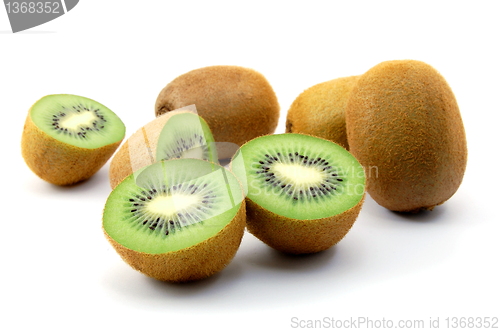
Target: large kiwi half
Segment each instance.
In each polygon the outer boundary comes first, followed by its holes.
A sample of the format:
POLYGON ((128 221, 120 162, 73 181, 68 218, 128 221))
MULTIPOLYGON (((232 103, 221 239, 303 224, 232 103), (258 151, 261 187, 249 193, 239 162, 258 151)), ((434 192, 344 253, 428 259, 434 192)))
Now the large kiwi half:
POLYGON ((46 96, 37 101, 30 109, 26 120, 22 137, 22 154, 27 164, 40 178, 57 185, 70 185, 89 178, 101 168, 118 147, 125 135, 125 127, 122 121, 109 109, 103 105, 91 99, 75 95, 62 94, 46 96))
POLYGON ((356 219, 363 203, 365 183, 365 171, 358 162, 349 152, 339 145, 327 140, 307 135, 287 133, 283 134, 263 136, 250 141, 242 146, 238 154, 233 158, 231 166, 237 176, 241 178, 247 193, 247 229, 261 240, 277 250, 294 254, 311 253, 325 250, 340 241, 347 233, 356 219))
POLYGON ((113 158, 110 167, 110 182, 112 189, 126 177, 136 171, 159 160, 179 158, 196 158, 214 162, 218 161, 217 152, 211 132, 206 122, 190 109, 180 109, 161 116, 150 122, 138 130, 130 137, 125 142, 113 158))
POLYGON ((162 161, 152 164, 129 176, 114 189, 107 200, 103 215, 103 229, 110 242, 124 260, 134 268, 153 278, 166 281, 179 282, 195 280, 205 278, 223 269, 233 257, 239 246, 245 226, 245 203, 242 188, 236 177, 223 167, 213 163, 197 159, 175 159, 162 161))
POLYGON ((206 120, 212 131, 217 142, 230 142, 240 146, 250 139, 263 135, 273 133, 278 123, 279 115, 279 104, 275 93, 266 78, 260 73, 252 69, 236 66, 229 66, 210 66, 196 69, 179 76, 166 85, 158 95, 155 106, 155 112, 157 116, 188 105, 195 104, 200 116, 206 120))

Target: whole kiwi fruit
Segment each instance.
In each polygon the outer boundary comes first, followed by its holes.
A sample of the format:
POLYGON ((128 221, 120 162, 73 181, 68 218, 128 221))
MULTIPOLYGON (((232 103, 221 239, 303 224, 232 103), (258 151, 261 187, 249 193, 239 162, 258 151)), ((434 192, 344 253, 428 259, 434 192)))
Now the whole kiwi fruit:
POLYGON ((195 104, 199 115, 205 119, 212 131, 216 142, 229 142, 241 145, 253 138, 274 132, 278 123, 279 115, 279 104, 275 93, 266 78, 260 73, 252 69, 237 66, 219 65, 196 69, 179 76, 166 85, 158 95, 155 106, 155 112, 156 116, 188 105, 195 104))
POLYGON ((346 125, 350 150, 365 168, 367 175, 367 191, 376 202, 390 210, 404 212, 417 212, 421 210, 430 210, 446 201, 456 192, 462 181, 466 166, 467 150, 465 131, 458 105, 450 86, 438 71, 424 62, 413 60, 395 60, 380 63, 361 75, 349 97, 346 108, 346 125))
POLYGON ((286 133, 297 133, 308 134, 330 140, 343 146, 344 148, 349 149, 346 130, 345 119, 345 109, 348 97, 359 76, 350 76, 348 77, 343 77, 317 84, 305 90, 295 99, 287 113, 286 128, 286 133))

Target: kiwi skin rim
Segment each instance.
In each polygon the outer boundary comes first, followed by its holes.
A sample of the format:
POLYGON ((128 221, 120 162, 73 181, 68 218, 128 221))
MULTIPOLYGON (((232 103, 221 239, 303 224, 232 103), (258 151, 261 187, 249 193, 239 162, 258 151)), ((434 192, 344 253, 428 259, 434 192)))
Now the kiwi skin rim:
POLYGON ((258 205, 246 197, 247 211, 247 230, 267 245, 281 252, 292 254, 306 254, 319 252, 327 249, 338 243, 348 232, 354 223, 363 205, 365 193, 360 201, 353 207, 339 214, 329 217, 311 220, 302 220, 290 218, 276 214, 258 205))
POLYGON ((35 125, 30 116, 31 108, 27 116, 21 141, 21 145, 22 155, 29 168, 38 176, 42 179, 53 184, 62 186, 74 184, 85 180, 89 178, 97 172, 107 161, 119 146, 122 140, 94 149, 90 149, 78 147, 59 141, 45 133, 35 125))
POLYGON ((125 247, 111 238, 103 228, 106 237, 111 244, 124 261, 133 268, 148 276, 158 280, 178 283, 198 280, 206 278, 213 275, 226 267, 235 255, 240 245, 244 233, 246 216, 245 200, 243 200, 238 211, 233 219, 220 231, 216 235, 193 246, 184 249, 158 254, 153 254, 136 251, 125 247))

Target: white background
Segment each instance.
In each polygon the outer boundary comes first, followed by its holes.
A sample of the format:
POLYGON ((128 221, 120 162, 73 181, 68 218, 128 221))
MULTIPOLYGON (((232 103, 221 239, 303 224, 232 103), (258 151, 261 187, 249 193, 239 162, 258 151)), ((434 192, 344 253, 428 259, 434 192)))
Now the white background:
POLYGON ((70 12, 52 22, 12 35, 5 10, 0 7, 0 109, 3 117, 2 144, 2 207, 0 295, 2 305, 0 331, 111 329, 125 331, 160 331, 216 328, 225 331, 230 329, 280 331, 292 329, 298 321, 365 317, 374 320, 423 320, 427 327, 431 318, 440 318, 440 328, 446 327, 446 317, 499 317, 499 257, 498 179, 499 45, 500 26, 496 1, 307 1, 93 1, 82 1, 70 12), (281 106, 281 120, 277 132, 284 132, 285 115, 294 98, 309 86, 339 77, 361 74, 379 62, 396 59, 423 60, 438 69, 452 87, 460 106, 468 138, 469 160, 463 184, 450 200, 431 212, 408 216, 392 213, 368 198, 351 232, 336 247, 319 254, 293 258, 271 250, 248 233, 230 266, 212 278, 191 284, 172 285, 147 278, 125 264, 106 241, 101 230, 101 213, 110 189, 107 176, 109 163, 89 181, 70 188, 52 186, 36 177, 22 161, 20 142, 26 112, 35 101, 46 94, 69 93, 93 98, 115 111, 127 125, 127 136, 154 118, 154 103, 161 88, 177 76, 195 68, 221 64, 251 67, 265 75, 275 90, 281 106))

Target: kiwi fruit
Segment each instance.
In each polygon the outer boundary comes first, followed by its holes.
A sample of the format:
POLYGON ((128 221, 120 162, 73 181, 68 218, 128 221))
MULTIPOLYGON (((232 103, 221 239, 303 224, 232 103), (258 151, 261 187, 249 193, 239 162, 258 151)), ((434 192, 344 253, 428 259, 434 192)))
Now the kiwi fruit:
POLYGON ((245 204, 242 187, 235 176, 223 167, 214 163, 198 159, 175 159, 160 161, 150 165, 130 175, 113 189, 106 202, 103 214, 103 228, 105 235, 119 255, 132 267, 150 277, 160 280, 174 282, 184 282, 206 278, 221 270, 231 261, 239 246, 244 232, 245 222, 245 204))
POLYGON ((390 210, 404 212, 417 212, 421 210, 430 210, 448 200, 457 190, 462 180, 466 168, 467 152, 465 131, 457 102, 451 88, 441 74, 428 64, 415 60, 395 60, 379 63, 361 76, 350 94, 346 108, 346 125, 350 150, 367 170, 367 191, 376 202, 390 210))
POLYGON ((218 160, 216 147, 214 143, 214 138, 206 122, 199 116, 193 113, 181 113, 173 116, 167 121, 159 135, 156 150, 156 161, 180 158, 192 158, 205 160, 215 162, 218 160))
POLYGON ((213 136, 206 122, 195 113, 193 107, 183 108, 161 116, 150 122, 138 130, 130 137, 125 142, 112 159, 109 172, 111 188, 113 188, 126 177, 136 171, 146 166, 161 160, 179 158, 194 158, 217 162, 218 158, 213 136))
POLYGON ((231 162, 231 168, 243 184, 246 193, 247 215, 247 230, 273 249, 292 254, 302 254, 318 252, 329 248, 337 243, 347 234, 360 212, 364 199, 365 175, 364 170, 359 163, 346 149, 331 141, 309 135, 292 133, 285 133, 258 137, 244 144, 231 162))
POLYGON ((277 127, 279 116, 279 105, 275 93, 266 78, 258 72, 252 69, 236 66, 220 66, 205 67, 196 69, 179 76, 166 85, 158 95, 155 106, 155 112, 157 116, 188 105, 195 104, 200 116, 206 120, 217 142, 230 142, 240 146, 249 140, 262 135, 273 133, 277 127))
POLYGON ((115 113, 103 105, 91 99, 79 96, 67 94, 55 94, 43 97, 33 104, 28 113, 25 123, 21 141, 22 155, 26 163, 33 172, 42 179, 56 185, 70 185, 88 179, 100 169, 114 153, 125 136, 125 126, 115 113))
POLYGON ((315 85, 305 90, 294 100, 287 113, 286 128, 286 133, 299 133, 308 134, 333 141, 347 149, 349 149, 346 130, 345 119, 345 109, 348 96, 359 76, 351 76, 347 77, 342 77, 315 85))

